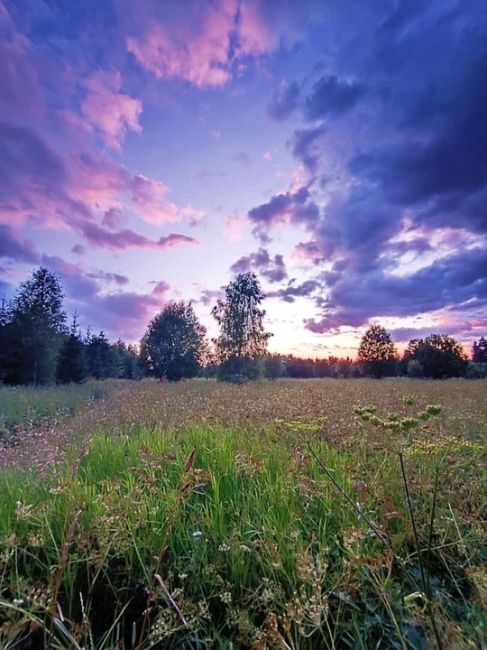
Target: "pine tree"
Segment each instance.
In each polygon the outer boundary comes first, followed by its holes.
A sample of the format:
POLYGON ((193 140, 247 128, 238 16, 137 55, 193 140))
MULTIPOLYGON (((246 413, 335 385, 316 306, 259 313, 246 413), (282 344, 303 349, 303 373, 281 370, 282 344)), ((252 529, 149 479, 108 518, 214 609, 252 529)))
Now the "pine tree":
POLYGON ((104 379, 118 376, 118 371, 115 356, 108 340, 103 331, 96 335, 90 335, 86 343, 86 352, 89 372, 90 376, 96 379, 104 379))
POLYGON ((65 324, 66 316, 63 310, 63 292, 57 277, 46 268, 41 267, 33 273, 31 278, 21 284, 8 309, 11 329, 16 341, 16 348, 13 354, 17 356, 18 366, 15 379, 17 383, 45 384, 55 381, 59 351, 65 332, 65 324))
POLYGON ((85 352, 85 346, 82 339, 77 320, 77 315, 74 314, 73 319, 69 333, 65 338, 60 353, 58 361, 57 377, 59 382, 64 383, 74 382, 79 384, 87 378, 87 366, 85 352))

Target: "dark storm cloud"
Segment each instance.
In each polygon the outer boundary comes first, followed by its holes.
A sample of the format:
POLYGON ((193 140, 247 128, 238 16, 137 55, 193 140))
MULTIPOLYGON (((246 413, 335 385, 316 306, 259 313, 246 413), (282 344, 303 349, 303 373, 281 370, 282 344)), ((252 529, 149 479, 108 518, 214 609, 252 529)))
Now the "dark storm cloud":
MULTIPOLYGON (((307 200, 320 208, 318 217, 305 222, 314 246, 309 262, 324 258, 333 268, 320 272, 315 264, 316 280, 324 283, 325 295, 317 305, 324 317, 307 320, 307 327, 318 333, 344 325, 360 326, 373 316, 404 316, 447 308, 476 309, 486 303, 487 163, 487 13, 485 2, 479 0, 466 4, 458 0, 425 2, 396 2, 394 6, 353 3, 353 11, 338 2, 330 2, 323 43, 328 35, 334 46, 325 51, 318 78, 309 88, 307 80, 294 82, 298 93, 291 93, 289 84, 272 102, 283 107, 280 118, 298 109, 304 120, 321 120, 316 126, 296 128, 290 142, 294 157, 315 177, 325 176, 333 181, 320 189, 315 183, 307 200), (412 260, 423 254, 435 255, 432 237, 437 231, 450 254, 406 275, 390 274, 403 255, 412 260), (473 235, 479 237, 476 250, 463 248, 473 235), (459 229, 470 234, 469 240, 454 234, 459 229), (453 233, 448 242, 443 237, 444 228, 453 233)), ((262 238, 280 220, 268 204, 256 233, 262 238)))
POLYGON ((313 85, 309 94, 306 98, 303 108, 306 120, 313 120, 322 119, 326 117, 336 117, 344 114, 352 109, 358 102, 365 92, 365 85, 357 82, 341 79, 336 75, 325 75, 316 81, 313 85))
POLYGON ((464 306, 474 300, 476 307, 487 306, 487 250, 479 247, 448 256, 410 275, 400 276, 388 274, 379 268, 362 275, 351 270, 342 272, 339 278, 331 288, 324 304, 324 317, 320 320, 310 319, 306 320, 306 327, 315 332, 324 332, 344 325, 361 326, 371 317, 384 316, 407 316, 441 309, 451 305, 464 306))

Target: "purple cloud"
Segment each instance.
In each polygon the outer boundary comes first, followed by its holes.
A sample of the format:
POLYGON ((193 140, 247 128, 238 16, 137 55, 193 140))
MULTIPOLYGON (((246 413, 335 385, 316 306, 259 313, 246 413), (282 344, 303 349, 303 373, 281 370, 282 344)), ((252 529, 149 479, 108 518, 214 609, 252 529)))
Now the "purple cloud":
POLYGON ((10 226, 0 223, 0 258, 8 258, 12 260, 16 260, 21 262, 34 263, 38 263, 40 259, 40 255, 36 249, 33 243, 28 240, 18 238, 19 237, 10 226))
POLYGON ((358 102, 365 93, 365 85, 355 81, 349 81, 340 78, 336 75, 324 75, 314 83, 309 94, 305 100, 303 110, 306 119, 311 121, 329 117, 333 118, 344 114, 351 110, 358 102))
POLYGON ((288 287, 274 291, 265 293, 267 298, 278 298, 283 300, 284 302, 293 303, 296 298, 309 296, 320 288, 320 284, 314 280, 308 280, 296 285, 295 283, 295 279, 289 280, 288 287))
POLYGON ((308 188, 303 186, 295 192, 288 192, 275 195, 266 203, 260 205, 250 210, 248 214, 249 219, 255 224, 254 233, 265 243, 268 239, 268 231, 279 224, 288 222, 295 224, 303 223, 308 224, 317 221, 319 214, 318 206, 314 202, 310 200, 310 194, 308 188))
POLYGON ((286 267, 282 255, 277 254, 272 258, 267 250, 260 247, 257 251, 247 256, 243 256, 236 261, 230 268, 233 274, 244 273, 252 270, 256 270, 264 277, 272 283, 281 281, 287 277, 286 267))
POLYGON ((293 82, 290 84, 282 83, 278 90, 275 92, 268 109, 269 114, 276 120, 281 121, 286 119, 298 108, 300 99, 301 89, 298 83, 293 82))

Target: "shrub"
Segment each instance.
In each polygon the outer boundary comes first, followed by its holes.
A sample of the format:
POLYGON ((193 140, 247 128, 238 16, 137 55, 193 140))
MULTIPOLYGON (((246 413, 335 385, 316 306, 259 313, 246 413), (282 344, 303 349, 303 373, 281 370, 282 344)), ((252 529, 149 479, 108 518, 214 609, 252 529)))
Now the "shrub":
POLYGON ((424 372, 422 364, 418 360, 414 359, 408 362, 407 369, 407 376, 411 378, 424 378, 424 372))

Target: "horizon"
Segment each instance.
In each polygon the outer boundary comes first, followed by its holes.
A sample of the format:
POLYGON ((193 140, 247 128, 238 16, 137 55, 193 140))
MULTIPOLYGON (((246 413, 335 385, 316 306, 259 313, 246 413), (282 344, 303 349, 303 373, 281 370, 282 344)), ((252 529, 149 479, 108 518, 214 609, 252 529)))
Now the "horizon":
POLYGON ((235 273, 253 270, 262 282, 271 352, 312 358, 355 357, 361 337, 371 323, 380 322, 401 351, 410 339, 438 332, 456 337, 470 355, 472 343, 487 331, 487 126, 484 118, 487 107, 487 13, 484 2, 445 1, 378 3, 372 8, 357 2, 223 0, 137 4, 134 0, 88 1, 81 6, 61 0, 31 3, 0 0, 0 73, 4 83, 0 103, 0 297, 11 297, 17 285, 41 264, 58 275, 66 292, 66 311, 78 313, 82 329, 102 330, 111 338, 138 343, 150 319, 170 300, 190 300, 211 338, 217 330, 209 311, 235 273))

